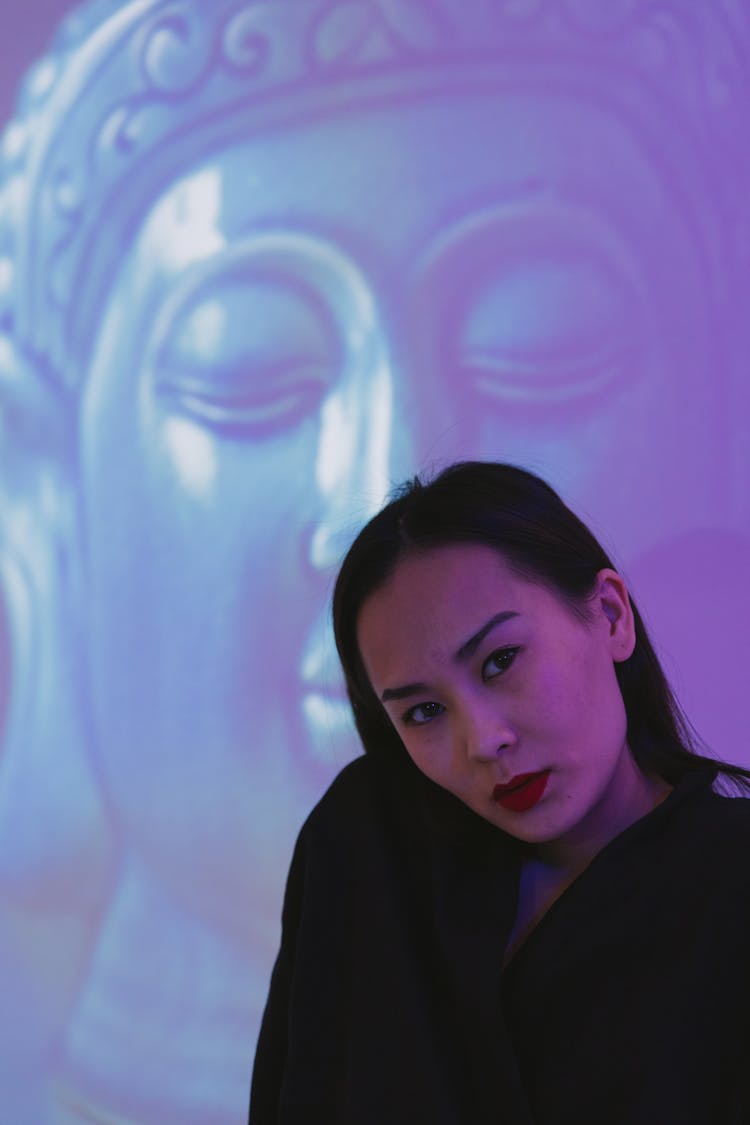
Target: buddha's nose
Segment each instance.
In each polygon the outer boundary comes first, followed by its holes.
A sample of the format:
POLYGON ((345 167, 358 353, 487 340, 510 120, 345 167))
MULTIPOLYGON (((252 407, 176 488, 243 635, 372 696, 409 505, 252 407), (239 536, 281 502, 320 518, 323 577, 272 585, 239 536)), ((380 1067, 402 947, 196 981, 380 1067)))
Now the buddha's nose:
POLYGON ((338 566, 357 532, 382 506, 398 476, 394 457, 403 462, 404 443, 401 420, 394 416, 394 393, 393 370, 386 360, 370 368, 367 379, 357 379, 333 392, 323 404, 313 485, 317 490, 320 504, 319 517, 311 535, 309 550, 310 563, 318 570, 326 570, 338 566))

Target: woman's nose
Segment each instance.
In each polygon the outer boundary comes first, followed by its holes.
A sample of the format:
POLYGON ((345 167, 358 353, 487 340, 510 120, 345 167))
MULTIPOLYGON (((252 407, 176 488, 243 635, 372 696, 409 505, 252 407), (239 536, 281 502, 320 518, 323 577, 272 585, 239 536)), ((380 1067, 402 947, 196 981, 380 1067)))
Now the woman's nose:
POLYGON ((474 705, 467 715, 465 721, 465 744, 467 756, 472 760, 482 762, 494 761, 500 755, 514 746, 517 740, 515 732, 507 717, 502 713, 496 700, 491 700, 474 705))

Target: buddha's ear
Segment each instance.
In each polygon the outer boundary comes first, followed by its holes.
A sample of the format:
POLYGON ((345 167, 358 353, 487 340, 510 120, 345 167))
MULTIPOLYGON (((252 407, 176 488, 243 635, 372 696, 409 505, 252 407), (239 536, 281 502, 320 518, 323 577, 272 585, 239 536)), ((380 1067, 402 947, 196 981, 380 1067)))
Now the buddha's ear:
POLYGON ((605 624, 607 631, 607 640, 613 660, 619 662, 626 660, 633 652, 635 645, 635 625, 633 612, 627 587, 621 575, 609 567, 598 571, 596 589, 592 604, 595 612, 605 624))
MULTIPOLYGON (((46 357, 33 355, 11 334, 0 329, 0 409, 4 418, 8 410, 23 428, 22 437, 35 452, 38 446, 41 452, 52 451, 52 446, 59 447, 61 440, 69 437, 69 424, 75 413, 75 397, 72 391, 66 388, 66 380, 51 368, 46 357)), ((14 428, 12 436, 17 436, 14 428)))
POLYGON ((22 916, 49 917, 62 909, 74 911, 86 928, 94 925, 110 892, 116 865, 116 844, 110 814, 90 758, 92 745, 87 726, 79 655, 85 643, 82 620, 86 605, 78 528, 79 488, 76 455, 76 409, 59 389, 63 382, 53 378, 0 335, 0 666, 0 863, 0 892, 22 916), (81 856, 95 857, 80 878, 81 856))
POLYGON ((0 580, 0 748, 2 747, 10 698, 12 670, 12 651, 10 627, 9 608, 3 582, 0 580))
POLYGON ((44 362, 27 356, 11 336, 0 332, 0 505, 0 543, 13 543, 22 550, 34 524, 41 522, 40 532, 55 525, 61 517, 67 519, 76 460, 75 426, 77 405, 61 380, 45 369, 44 362))
MULTIPOLYGON (((70 553, 77 549, 76 432, 76 405, 62 389, 63 383, 44 370, 43 365, 25 355, 10 336, 0 333, 0 550, 6 598, 42 607, 62 580, 68 584, 75 569, 70 553), (17 578, 11 585, 6 577, 11 571, 17 578)), ((13 606, 6 606, 6 617, 15 616, 13 606)))
POLYGON ((76 513, 75 407, 60 388, 64 385, 24 352, 10 335, 0 332, 0 666, 0 759, 11 719, 22 681, 39 676, 37 662, 41 645, 48 645, 43 626, 53 611, 58 613, 64 600, 67 613, 75 613, 78 577, 74 554, 77 550, 76 513))

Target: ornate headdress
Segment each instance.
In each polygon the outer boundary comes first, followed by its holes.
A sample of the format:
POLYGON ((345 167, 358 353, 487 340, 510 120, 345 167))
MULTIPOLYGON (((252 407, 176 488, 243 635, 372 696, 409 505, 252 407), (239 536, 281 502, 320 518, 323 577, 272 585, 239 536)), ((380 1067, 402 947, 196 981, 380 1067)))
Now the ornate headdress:
POLYGON ((4 182, 0 196, 0 330, 55 379, 71 387, 111 266, 97 250, 97 234, 117 220, 124 232, 150 197, 179 170, 186 140, 195 136, 196 126, 237 136, 237 111, 248 121, 269 121, 269 114, 297 112, 317 98, 368 97, 399 81, 453 81, 452 76, 513 67, 549 87, 557 83, 607 88, 607 74, 631 75, 632 82, 612 82, 612 96, 623 113, 660 110, 659 160, 673 159, 685 178, 701 177, 700 199, 711 198, 722 231, 732 230, 730 255, 747 255, 746 197, 750 183, 747 133, 750 20, 740 0, 607 0, 390 0, 94 0, 67 18, 49 54, 28 75, 17 116, 3 137, 4 182), (621 89, 632 88, 632 107, 621 89), (712 164, 723 171, 712 180, 712 164))

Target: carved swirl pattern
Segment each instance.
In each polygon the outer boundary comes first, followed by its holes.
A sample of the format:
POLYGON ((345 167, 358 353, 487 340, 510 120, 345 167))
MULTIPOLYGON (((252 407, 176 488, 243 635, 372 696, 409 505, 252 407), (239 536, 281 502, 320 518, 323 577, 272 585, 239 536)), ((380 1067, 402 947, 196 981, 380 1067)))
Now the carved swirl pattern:
POLYGON ((202 81, 211 63, 210 40, 204 33, 203 20, 184 5, 170 10, 157 20, 151 29, 142 52, 143 75, 152 91, 169 95, 186 95, 202 81))
POLYGON ((374 69, 448 68, 457 61, 511 56, 517 47, 551 50, 577 68, 585 51, 602 66, 621 67, 658 84, 658 96, 697 121, 696 144, 736 151, 737 178, 719 185, 717 205, 730 212, 748 191, 747 157, 740 151, 750 49, 750 19, 729 0, 699 5, 631 0, 481 0, 319 0, 155 0, 149 5, 119 0, 95 0, 68 18, 52 53, 28 77, 18 119, 6 130, 2 152, 3 187, 0 196, 0 322, 60 367, 66 354, 66 311, 95 222, 113 192, 143 159, 157 161, 165 140, 256 96, 298 88, 302 104, 318 82, 340 79, 350 83, 374 69))

